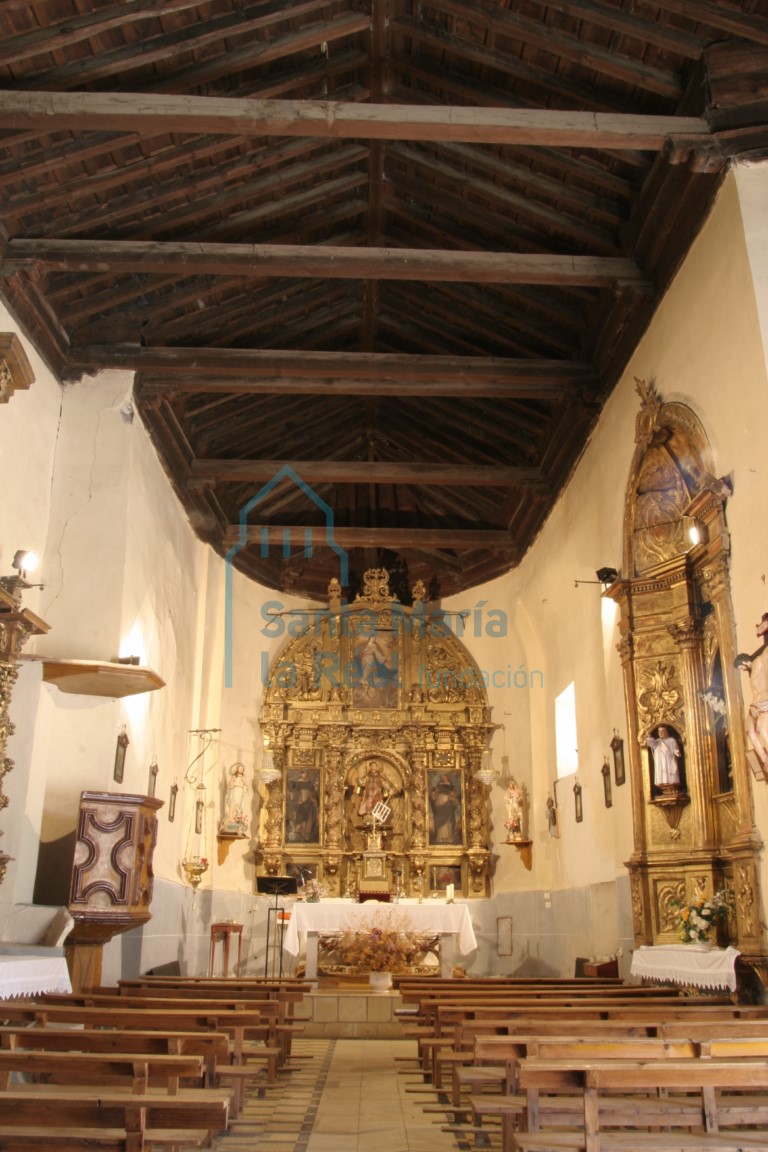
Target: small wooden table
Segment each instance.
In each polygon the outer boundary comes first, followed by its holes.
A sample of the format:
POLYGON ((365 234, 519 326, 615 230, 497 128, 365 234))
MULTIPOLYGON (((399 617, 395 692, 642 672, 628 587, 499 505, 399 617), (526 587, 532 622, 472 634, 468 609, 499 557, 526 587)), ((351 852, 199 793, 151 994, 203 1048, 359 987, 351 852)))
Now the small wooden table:
POLYGON ((240 975, 241 955, 243 924, 229 921, 215 923, 211 925, 211 935, 209 969, 209 977, 214 977, 214 965, 216 944, 219 939, 223 940, 223 976, 227 977, 229 973, 229 963, 230 941, 232 935, 237 934, 238 951, 235 972, 236 977, 240 975))

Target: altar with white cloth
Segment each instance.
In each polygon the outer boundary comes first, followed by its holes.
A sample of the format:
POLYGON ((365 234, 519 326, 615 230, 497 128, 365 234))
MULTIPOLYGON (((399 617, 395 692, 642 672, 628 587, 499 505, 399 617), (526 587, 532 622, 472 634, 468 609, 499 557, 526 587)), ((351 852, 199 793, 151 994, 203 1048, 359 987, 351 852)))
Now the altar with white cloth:
POLYGON ((401 901, 396 904, 375 902, 361 904, 349 899, 324 899, 316 903, 298 901, 291 907, 291 915, 282 946, 292 956, 298 956, 301 950, 302 940, 306 937, 306 977, 311 980, 317 977, 318 936, 350 930, 365 931, 379 922, 390 920, 394 915, 405 930, 432 933, 440 936, 440 955, 441 977, 451 977, 456 947, 463 956, 477 949, 477 941, 466 904, 431 899, 422 903, 412 900, 401 901))
POLYGON ((631 974, 642 979, 667 982, 709 990, 727 989, 735 993, 737 986, 736 961, 741 952, 730 946, 724 949, 692 944, 671 945, 643 946, 634 951, 631 966, 631 974))
POLYGON ((0 955, 0 998, 26 997, 47 993, 71 993, 72 989, 67 963, 63 954, 56 955, 57 949, 41 949, 37 952, 5 954, 0 955))

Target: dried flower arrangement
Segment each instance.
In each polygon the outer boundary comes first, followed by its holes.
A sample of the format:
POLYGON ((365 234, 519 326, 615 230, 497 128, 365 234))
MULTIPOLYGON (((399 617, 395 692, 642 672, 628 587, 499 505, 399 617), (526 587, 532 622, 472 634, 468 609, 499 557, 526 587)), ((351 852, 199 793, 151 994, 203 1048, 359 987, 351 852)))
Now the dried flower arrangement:
POLYGON ((332 952, 339 962, 354 972, 386 972, 401 974, 422 963, 428 954, 434 951, 440 938, 434 934, 409 930, 396 915, 391 914, 383 920, 371 922, 370 926, 362 930, 349 929, 339 934, 331 943, 332 952))

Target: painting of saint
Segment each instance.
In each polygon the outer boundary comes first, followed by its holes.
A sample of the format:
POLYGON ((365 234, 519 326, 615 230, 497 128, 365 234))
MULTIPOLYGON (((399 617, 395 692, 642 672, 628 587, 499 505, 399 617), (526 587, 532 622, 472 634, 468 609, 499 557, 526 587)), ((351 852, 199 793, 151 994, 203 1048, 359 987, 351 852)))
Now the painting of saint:
POLYGON ((377 708, 394 708, 398 707, 399 669, 398 634, 394 631, 366 630, 354 638, 352 655, 353 663, 353 680, 352 685, 353 703, 356 707, 377 708))
POLYGON ((320 837, 320 770, 316 768, 287 769, 286 778, 286 843, 318 844, 320 837))
POLYGON ((434 845, 461 845, 463 841, 462 806, 460 773, 456 771, 444 772, 434 770, 428 773, 429 781, 429 844, 434 845))

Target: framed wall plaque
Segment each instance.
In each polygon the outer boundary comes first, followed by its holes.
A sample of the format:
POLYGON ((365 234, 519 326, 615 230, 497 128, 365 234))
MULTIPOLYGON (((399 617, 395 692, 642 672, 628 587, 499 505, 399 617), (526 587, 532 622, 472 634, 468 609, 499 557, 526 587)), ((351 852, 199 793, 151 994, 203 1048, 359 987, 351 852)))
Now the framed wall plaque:
POLYGON ((625 782, 625 765, 623 744, 623 740, 619 737, 616 731, 610 745, 612 750, 614 766, 614 776, 616 785, 621 787, 625 782))
POLYGON ((124 774, 126 750, 129 743, 129 739, 124 729, 117 738, 113 775, 115 782, 122 783, 124 778, 124 774))
POLYGON ((575 809, 575 821, 578 823, 583 821, 582 787, 578 781, 573 786, 575 809))
POLYGON ((601 769, 601 773, 603 778, 604 796, 606 809, 612 807, 612 791, 610 766, 606 758, 601 769))
POLYGON ((178 784, 174 783, 171 787, 168 809, 168 818, 169 822, 174 822, 176 809, 176 803, 178 791, 178 784))

